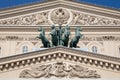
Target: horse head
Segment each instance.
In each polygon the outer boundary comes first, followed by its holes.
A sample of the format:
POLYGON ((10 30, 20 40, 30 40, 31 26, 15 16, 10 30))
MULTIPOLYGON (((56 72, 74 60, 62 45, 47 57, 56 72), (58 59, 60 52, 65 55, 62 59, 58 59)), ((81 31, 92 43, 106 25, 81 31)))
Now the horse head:
POLYGON ((52 25, 51 29, 55 29, 55 27, 56 26, 52 25))
POLYGON ((38 38, 41 39, 42 39, 43 35, 41 34, 40 33, 38 38))
POLYGON ((43 29, 41 26, 38 30, 38 31, 42 31, 43 29))
POLYGON ((69 29, 70 31, 70 27, 67 25, 64 29, 64 35, 65 37, 69 37, 70 33, 69 29))
POLYGON ((52 30, 50 34, 52 36, 57 35, 56 32, 56 30, 54 24, 51 28, 52 30))

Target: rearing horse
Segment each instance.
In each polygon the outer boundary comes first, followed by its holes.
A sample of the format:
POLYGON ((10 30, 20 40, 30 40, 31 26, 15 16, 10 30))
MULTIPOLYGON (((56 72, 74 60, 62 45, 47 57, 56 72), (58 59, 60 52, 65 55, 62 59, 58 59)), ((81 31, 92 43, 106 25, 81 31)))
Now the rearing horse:
POLYGON ((70 27, 68 26, 67 25, 64 29, 64 34, 63 38, 64 46, 66 46, 67 48, 69 40, 69 35, 71 34, 70 31, 70 27))
POLYGON ((52 30, 50 34, 52 37, 52 46, 57 46, 58 44, 57 34, 57 30, 56 30, 54 25, 50 28, 52 28, 52 30))
POLYGON ((76 49, 77 43, 78 43, 80 38, 82 38, 83 35, 79 32, 82 31, 81 27, 77 27, 75 31, 75 37, 71 40, 70 45, 70 47, 75 47, 76 49))
POLYGON ((44 47, 47 48, 45 47, 50 47, 50 43, 45 36, 45 32, 43 28, 41 26, 38 31, 40 32, 39 36, 36 37, 40 39, 41 39, 42 42, 44 47))

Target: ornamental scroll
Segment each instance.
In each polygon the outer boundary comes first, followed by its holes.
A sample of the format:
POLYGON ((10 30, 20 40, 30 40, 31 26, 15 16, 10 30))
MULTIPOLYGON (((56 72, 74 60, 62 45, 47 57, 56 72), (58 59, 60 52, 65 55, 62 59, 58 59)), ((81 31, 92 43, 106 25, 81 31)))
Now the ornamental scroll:
POLYGON ((22 78, 43 78, 41 77, 48 78, 53 77, 64 78, 62 77, 73 78, 75 77, 80 78, 100 78, 102 77, 98 74, 97 73, 95 70, 90 70, 87 68, 82 67, 78 65, 71 65, 61 62, 57 62, 57 63, 45 65, 37 66, 39 67, 24 70, 20 73, 19 77, 22 78))
POLYGON ((112 25, 119 26, 120 24, 120 20, 118 19, 108 17, 104 16, 100 16, 95 14, 91 14, 83 12, 72 10, 64 8, 57 8, 53 9, 50 10, 46 11, 45 11, 34 13, 34 12, 31 14, 27 14, 13 17, 2 19, 0 19, 0 25, 56 25, 61 24, 61 21, 60 20, 64 21, 62 23, 65 25, 94 25, 92 26, 96 25, 103 26, 101 25, 106 26, 111 26, 109 25, 114 26, 112 25))
POLYGON ((99 26, 106 25, 120 25, 120 20, 117 19, 107 18, 97 16, 88 14, 87 13, 83 13, 72 11, 73 17, 73 21, 70 23, 73 25, 101 25, 99 26))
POLYGON ((48 11, 39 13, 29 14, 25 15, 12 18, 0 20, 0 25, 47 25, 51 23, 48 21, 48 11))

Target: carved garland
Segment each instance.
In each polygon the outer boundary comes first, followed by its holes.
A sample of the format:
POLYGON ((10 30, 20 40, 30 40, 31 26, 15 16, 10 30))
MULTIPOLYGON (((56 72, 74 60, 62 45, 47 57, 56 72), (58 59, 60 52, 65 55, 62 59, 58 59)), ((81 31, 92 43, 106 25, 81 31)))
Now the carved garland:
POLYGON ((65 24, 65 25, 69 22, 69 19, 73 19, 72 20, 72 21, 70 20, 72 22, 69 24, 74 25, 102 25, 100 26, 105 25, 118 25, 119 27, 120 23, 120 20, 117 19, 107 18, 96 16, 85 13, 83 13, 75 11, 69 10, 69 11, 66 9, 62 8, 59 8, 49 11, 39 13, 35 14, 27 15, 19 17, 12 18, 8 19, 0 20, 0 25, 47 25, 51 24, 49 25, 54 24, 65 24), (50 16, 50 20, 49 18, 50 16), (62 19, 62 23, 61 21, 62 19), (52 22, 54 23, 51 23, 52 22))
POLYGON ((13 18, 2 20, 0 20, 0 25, 41 25, 39 24, 44 25, 51 23, 48 21, 48 12, 49 11, 35 14, 27 15, 19 17, 13 18))
POLYGON ((53 76, 56 77, 66 77, 70 78, 74 77, 83 78, 100 78, 101 76, 100 75, 95 72, 97 71, 92 70, 88 70, 88 68, 85 68, 78 65, 69 65, 65 63, 59 62, 58 62, 54 64, 42 65, 38 67, 24 70, 20 73, 19 77, 22 78, 41 78, 42 77, 49 78, 53 76))
POLYGON ((72 25, 120 25, 120 20, 111 19, 107 18, 99 17, 86 14, 85 14, 78 12, 72 11, 73 17, 72 25))

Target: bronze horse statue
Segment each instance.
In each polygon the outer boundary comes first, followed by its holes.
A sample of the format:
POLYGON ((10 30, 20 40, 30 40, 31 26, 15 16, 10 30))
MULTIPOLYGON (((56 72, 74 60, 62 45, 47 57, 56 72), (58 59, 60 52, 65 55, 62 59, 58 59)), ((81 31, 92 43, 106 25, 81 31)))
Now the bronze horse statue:
POLYGON ((56 30, 54 25, 50 28, 52 28, 52 30, 50 34, 52 38, 51 42, 52 40, 52 46, 57 46, 58 44, 57 34, 57 30, 56 30))
POLYGON ((70 27, 68 26, 69 25, 65 26, 64 30, 64 34, 63 38, 64 46, 68 47, 69 37, 70 33, 71 35, 70 31, 70 27))
POLYGON ((67 26, 64 26, 66 27, 62 29, 62 26, 58 26, 60 27, 56 30, 55 26, 54 25, 50 28, 52 28, 52 30, 50 34, 51 36, 51 40, 52 44, 50 44, 50 43, 46 37, 45 36, 45 32, 43 28, 41 26, 38 31, 40 32, 39 36, 36 37, 40 39, 41 39, 42 43, 45 48, 49 47, 62 46, 68 47, 68 43, 69 44, 69 47, 74 48, 72 47, 76 48, 77 46, 77 42, 78 44, 80 37, 81 39, 83 35, 79 32, 82 31, 81 27, 77 27, 75 30, 75 36, 72 40, 71 38, 70 45, 69 42, 69 37, 71 33, 70 32, 70 28, 67 24, 67 26))
POLYGON ((51 47, 50 44, 50 43, 45 36, 45 32, 43 28, 41 26, 38 31, 42 33, 38 34, 40 35, 36 37, 40 39, 41 39, 42 43, 45 48, 50 47, 51 47))
POLYGON ((71 40, 70 45, 71 49, 72 47, 76 48, 77 46, 77 42, 78 44, 80 37, 81 39, 83 35, 79 32, 82 31, 81 27, 77 27, 75 31, 75 37, 71 40))

